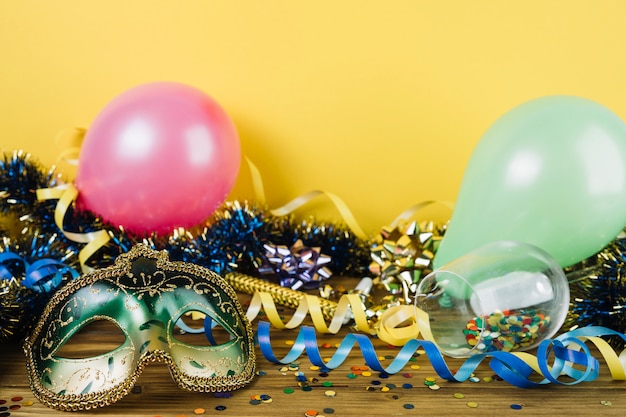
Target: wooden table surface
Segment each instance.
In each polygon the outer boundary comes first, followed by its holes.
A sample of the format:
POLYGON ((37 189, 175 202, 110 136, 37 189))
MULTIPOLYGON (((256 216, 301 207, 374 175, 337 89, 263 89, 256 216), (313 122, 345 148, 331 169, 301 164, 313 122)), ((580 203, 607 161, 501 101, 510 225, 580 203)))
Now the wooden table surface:
MULTIPOLYGON (((438 376, 424 355, 411 364, 418 365, 420 369, 411 369, 410 364, 400 373, 382 379, 377 372, 350 378, 351 366, 364 366, 364 359, 356 348, 343 364, 324 377, 310 368, 311 364, 306 356, 299 357, 299 368, 307 377, 318 379, 309 383, 314 387, 307 392, 298 386, 294 372, 281 370, 282 365, 268 362, 257 347, 257 370, 262 372, 247 387, 233 392, 227 397, 183 391, 173 381, 166 366, 158 364, 148 366, 140 377, 133 393, 113 405, 95 410, 75 413, 87 416, 158 416, 167 417, 204 415, 209 416, 266 416, 303 417, 308 410, 316 410, 320 416, 490 416, 515 415, 538 416, 585 416, 595 414, 609 416, 626 415, 626 381, 613 381, 603 361, 598 380, 569 386, 553 384, 531 389, 518 388, 503 381, 484 381, 494 374, 486 361, 474 372, 481 382, 448 382, 438 376), (431 390, 423 383, 427 377, 435 377, 440 390, 431 390), (251 397, 267 394, 272 401, 251 405, 251 397), (334 391, 336 396, 326 396, 328 390, 334 391), (332 383, 332 387, 323 386, 323 382, 332 383), (522 405, 522 409, 515 409, 511 406, 522 405), (385 386, 392 387, 388 391, 382 390, 385 386), (290 387, 294 393, 285 393, 290 387), (413 385, 405 388, 404 383, 413 385)), ((66 416, 71 413, 53 410, 39 403, 30 390, 21 345, 0 345, 0 399, 7 402, 0 407, 20 408, 0 411, 0 416, 66 416), (14 397, 24 397, 21 401, 13 401, 14 397)), ((120 343, 108 329, 84 331, 83 339, 75 346, 86 351, 99 347, 114 346, 120 343)), ((298 330, 276 330, 272 329, 272 344, 277 355, 281 357, 289 351, 287 341, 295 339, 298 330)), ((399 350, 373 338, 377 354, 381 358, 388 356, 387 363, 399 350)), ((339 343, 349 329, 345 329, 336 335, 317 334, 319 345, 339 343)), ((455 370, 463 361, 459 359, 446 359, 450 368, 455 370)), ((320 351, 330 358, 336 349, 320 347, 320 351)), ((255 330, 259 319, 252 322, 255 330)))

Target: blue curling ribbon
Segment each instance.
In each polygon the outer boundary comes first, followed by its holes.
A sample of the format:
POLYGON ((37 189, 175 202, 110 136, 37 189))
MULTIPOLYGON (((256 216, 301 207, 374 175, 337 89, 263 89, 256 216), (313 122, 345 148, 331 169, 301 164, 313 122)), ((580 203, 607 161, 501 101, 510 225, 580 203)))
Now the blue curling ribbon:
POLYGON ((217 346, 218 344, 214 338, 212 329, 218 324, 213 320, 210 316, 206 315, 203 321, 203 327, 192 327, 186 324, 182 319, 182 318, 177 321, 176 324, 181 330, 187 333, 194 334, 204 333, 207 340, 213 346, 217 346))
POLYGON ((580 381, 593 380, 597 378, 599 370, 599 362, 591 354, 588 347, 578 339, 574 337, 569 336, 558 340, 547 340, 540 344, 537 350, 538 364, 541 371, 548 381, 568 385, 572 385, 580 381), (575 379, 570 382, 562 382, 557 379, 561 372, 575 379), (567 344, 575 344, 583 349, 584 353, 565 348, 567 344), (554 357, 560 359, 555 361, 552 367, 548 367, 548 359, 552 351, 554 353, 554 357), (569 363, 574 363, 585 367, 584 372, 573 368, 569 363))
POLYGON ((205 326, 196 328, 197 327, 192 327, 188 325, 184 322, 182 318, 176 322, 176 326, 177 326, 183 331, 187 333, 194 334, 202 333, 207 331, 205 326))
POLYGON ((426 340, 411 339, 400 350, 389 366, 384 367, 379 360, 369 336, 351 333, 346 335, 329 361, 325 363, 320 353, 314 328, 307 326, 300 327, 298 335, 290 351, 280 360, 274 354, 271 347, 269 323, 261 321, 258 325, 258 340, 260 349, 264 357, 271 362, 283 364, 293 363, 305 352, 313 365, 328 369, 334 369, 344 362, 355 345, 358 345, 367 366, 376 371, 391 374, 400 372, 419 348, 423 349, 436 373, 441 377, 451 382, 462 382, 470 378, 479 365, 485 360, 489 358, 489 365, 496 375, 512 385, 523 388, 530 388, 552 383, 564 385, 571 385, 597 379, 600 365, 582 339, 616 334, 626 341, 626 335, 598 326, 592 326, 570 331, 554 339, 542 341, 537 349, 537 361, 539 370, 534 368, 517 353, 498 351, 479 354, 467 358, 453 375, 442 354, 434 343, 426 340), (544 380, 537 382, 530 378, 539 371, 544 380), (569 376, 572 381, 562 381, 559 377, 569 376), (581 351, 568 348, 575 344, 581 351), (548 362, 553 357, 552 363, 548 362))
POLYGON ((9 280, 15 278, 13 274, 6 265, 7 262, 16 261, 22 265, 25 272, 21 284, 25 287, 40 293, 48 293, 53 291, 61 285, 63 278, 68 273, 73 280, 79 276, 78 272, 64 263, 50 259, 40 259, 30 264, 22 257, 12 252, 5 252, 0 254, 0 278, 9 280))
POLYGON ((4 264, 6 262, 11 260, 15 260, 23 263, 23 259, 17 255, 11 252, 8 252, 0 254, 0 278, 7 280, 13 279, 13 275, 10 271, 4 264))

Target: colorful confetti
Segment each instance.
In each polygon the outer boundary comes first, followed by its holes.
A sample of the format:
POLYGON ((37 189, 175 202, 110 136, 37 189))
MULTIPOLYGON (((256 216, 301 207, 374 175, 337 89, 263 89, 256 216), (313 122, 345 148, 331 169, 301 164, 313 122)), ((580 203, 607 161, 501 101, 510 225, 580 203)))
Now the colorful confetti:
POLYGON ((496 311, 488 316, 478 317, 469 320, 463 332, 467 343, 481 352, 504 351, 509 352, 522 347, 530 346, 550 323, 550 317, 534 309, 528 310, 518 310, 496 311))

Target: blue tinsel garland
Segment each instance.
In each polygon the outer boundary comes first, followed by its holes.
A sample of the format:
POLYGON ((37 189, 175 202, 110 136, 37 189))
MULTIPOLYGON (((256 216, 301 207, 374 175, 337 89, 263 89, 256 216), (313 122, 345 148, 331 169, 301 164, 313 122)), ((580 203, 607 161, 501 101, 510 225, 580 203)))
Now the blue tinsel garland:
MULTIPOLYGON (((137 243, 144 242, 156 250, 167 250, 171 260, 190 262, 207 267, 221 275, 234 270, 256 276, 258 267, 265 262, 264 244, 269 243, 292 246, 299 238, 306 245, 319 247, 333 257, 330 266, 337 275, 360 277, 366 273, 370 259, 369 242, 356 236, 345 225, 310 221, 297 222, 290 216, 275 217, 266 208, 244 202, 227 202, 203 224, 189 230, 176 230, 167 235, 136 236, 107 223, 92 213, 71 207, 65 217, 63 226, 66 231, 81 233, 106 230, 111 238, 107 245, 99 249, 88 261, 89 266, 99 268, 111 265, 118 255, 127 251, 137 243)), ((36 257, 50 258, 73 264, 77 262, 76 257, 83 245, 67 238, 58 228, 54 219, 56 204, 54 200, 38 200, 36 194, 37 189, 51 188, 63 183, 53 169, 45 170, 26 153, 16 151, 5 155, 0 163, 0 213, 16 223, 3 228, 4 244, 0 251, 14 251, 29 259, 36 257), (15 237, 15 230, 21 231, 15 237)), ((7 301, 13 294, 11 311, 3 307, 0 311, 0 332, 8 336, 6 321, 16 317, 36 317, 36 312, 27 308, 32 299, 22 294, 24 288, 6 285, 4 289, 7 301)), ((40 295, 38 305, 46 302, 50 294, 40 295)))
MULTIPOLYGON (((370 261, 370 242, 358 238, 343 224, 317 222, 312 218, 305 221, 296 221, 290 216, 275 217, 266 208, 245 202, 227 202, 203 224, 191 230, 177 230, 168 235, 135 236, 105 222, 93 214, 71 207, 64 221, 64 229, 81 233, 105 229, 111 237, 110 242, 89 259, 89 265, 96 268, 110 265, 120 253, 126 252, 138 242, 148 243, 155 250, 168 250, 171 259, 194 263, 207 267, 220 274, 235 271, 258 276, 257 270, 265 261, 264 243, 290 246, 300 239, 306 246, 321 247, 321 252, 331 256, 330 268, 334 274, 359 278, 367 274, 370 261)), ((74 264, 82 245, 67 239, 59 230, 54 221, 55 200, 39 201, 36 196, 36 189, 55 187, 63 182, 53 169, 46 170, 24 152, 15 151, 4 155, 0 163, 0 214, 13 218, 18 223, 0 228, 4 236, 2 251, 17 249, 26 257, 47 257, 74 264), (18 236, 10 236, 9 229, 21 231, 18 236)), ((596 256, 594 265, 585 269, 571 285, 572 303, 567 322, 570 326, 600 325, 622 332, 626 330, 626 318, 623 305, 626 301, 626 285, 623 278, 626 258, 626 242, 618 239, 596 256)), ((23 294, 14 299, 14 307, 8 312, 4 306, 0 312, 0 340, 2 340, 2 326, 11 318, 34 314, 27 311, 28 297, 23 294)), ((2 289, 9 298, 14 290, 6 287, 2 289)), ((573 271, 582 270, 574 266, 573 271)))

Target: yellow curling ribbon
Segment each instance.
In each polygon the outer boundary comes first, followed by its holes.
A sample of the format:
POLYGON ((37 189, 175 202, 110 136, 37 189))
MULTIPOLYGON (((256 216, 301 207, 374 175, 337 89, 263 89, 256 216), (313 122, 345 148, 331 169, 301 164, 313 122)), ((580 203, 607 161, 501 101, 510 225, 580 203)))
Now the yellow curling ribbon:
MULTIPOLYGON (((584 336, 578 336, 577 338, 584 342, 588 341, 595 345, 606 363, 613 380, 626 380, 626 349, 624 350, 618 355, 612 347, 603 339, 599 337, 593 336, 588 337, 584 336)), ((580 347, 568 347, 571 349, 576 350, 580 350, 580 347)))
POLYGON ((313 190, 292 200, 281 207, 269 211, 276 216, 283 216, 288 214, 309 203, 318 197, 327 197, 332 202, 339 212, 344 221, 353 232, 359 237, 366 240, 367 236, 358 224, 356 220, 347 206, 339 197, 334 194, 320 190, 313 190))
POLYGON ((228 273, 223 277, 235 290, 253 295, 246 313, 247 318, 252 322, 263 311, 271 325, 278 329, 293 329, 301 325, 309 316, 317 332, 336 334, 349 320, 354 320, 354 326, 357 330, 371 335, 375 334, 386 343, 398 346, 418 336, 419 330, 414 318, 414 311, 412 306, 401 305, 388 309, 383 315, 383 319, 373 327, 370 325, 361 298, 356 294, 344 294, 335 302, 312 295, 282 287, 257 278, 237 273, 228 273), (275 304, 279 304, 296 309, 290 318, 285 323, 275 304))
POLYGON ((249 320, 253 321, 263 310, 271 325, 278 329, 292 329, 301 325, 307 317, 310 317, 314 327, 320 333, 337 333, 343 325, 347 324, 350 320, 354 320, 356 330, 372 335, 377 334, 379 338, 387 343, 395 345, 403 344, 408 339, 417 337, 419 331, 416 324, 405 325, 410 322, 413 315, 413 309, 405 305, 392 309, 385 313, 385 326, 381 327, 378 322, 374 327, 370 326, 362 301, 358 294, 343 294, 337 302, 325 299, 288 288, 257 278, 235 272, 224 274, 224 278, 236 291, 252 295, 246 314, 249 320), (291 318, 285 323, 277 309, 276 303, 296 310, 291 318))
MULTIPOLYGON (((271 214, 278 217, 287 215, 304 206, 319 197, 325 197, 330 200, 338 211, 344 222, 355 234, 359 238, 366 240, 368 239, 367 235, 360 226, 346 204, 336 195, 332 193, 320 190, 314 190, 297 197, 286 204, 276 209, 270 210, 271 214)), ((259 170, 249 158, 244 157, 249 167, 252 179, 253 189, 255 193, 255 199, 260 203, 264 205, 266 201, 262 178, 259 170)))
POLYGON ((390 228, 394 228, 399 225, 400 222, 406 222, 415 217, 415 214, 422 209, 434 204, 440 204, 452 211, 454 206, 454 204, 450 202, 437 200, 427 200, 416 204, 408 208, 401 213, 394 219, 390 225, 390 228))
POLYGON ((256 201, 261 204, 265 205, 266 201, 263 181, 262 180, 262 176, 259 170, 256 166, 251 160, 251 159, 244 155, 244 159, 249 167, 251 180, 256 201))
POLYGON ((374 330, 370 328, 364 311, 363 311, 361 299, 355 294, 345 294, 338 301, 332 318, 328 325, 324 318, 321 307, 319 298, 313 295, 305 294, 296 310, 288 321, 284 322, 276 308, 272 294, 265 292, 257 292, 253 296, 246 314, 248 319, 252 322, 258 315, 262 309, 265 313, 266 317, 271 324, 278 329, 293 329, 299 327, 308 316, 317 332, 336 334, 347 320, 353 318, 358 330, 369 334, 374 334, 374 330))
POLYGON ((58 154, 56 161, 58 163, 62 161, 74 166, 78 165, 80 151, 83 140, 86 133, 86 129, 78 127, 63 129, 56 135, 55 141, 63 150, 58 154))
POLYGON ((390 345, 397 346, 404 346, 409 340, 418 338, 420 332, 420 326, 416 319, 416 311, 413 306, 405 305, 399 305, 388 308, 382 315, 377 323, 376 331, 379 339, 390 345))
POLYGON ((78 190, 71 184, 65 184, 57 187, 35 190, 38 200, 43 200, 58 199, 54 215, 55 223, 57 226, 68 239, 78 243, 84 243, 87 245, 81 249, 78 256, 82 271, 87 273, 93 269, 89 267, 85 264, 89 258, 109 241, 109 234, 103 230, 85 233, 78 233, 65 230, 63 226, 63 221, 68 210, 78 197, 78 190))
POLYGON ((380 339, 389 344, 395 346, 404 346, 409 340, 416 339, 420 333, 423 339, 430 341, 437 345, 430 329, 428 314, 422 310, 412 305, 400 305, 389 307, 382 315, 377 324, 377 334, 380 339))
POLYGON ((522 360, 523 361, 532 369, 539 374, 543 373, 542 372, 541 369, 539 365, 539 362, 537 357, 529 353, 525 352, 509 352, 510 354, 515 356, 522 360))
MULTIPOLYGON (((432 342, 440 350, 430 329, 428 314, 421 309, 408 305, 389 307, 374 328, 369 327, 365 313, 360 309, 361 301, 355 294, 343 295, 339 301, 330 325, 326 325, 320 309, 319 298, 311 295, 305 295, 291 319, 285 323, 276 309, 271 293, 255 293, 246 316, 252 321, 257 317, 261 309, 265 312, 270 323, 278 329, 293 329, 301 325, 306 318, 308 313, 317 332, 324 333, 336 333, 349 316, 350 308, 354 315, 357 330, 371 335, 376 334, 381 341, 396 346, 403 346, 411 340, 416 339, 421 332, 422 339, 432 342)), ((594 344, 600 353, 609 369, 613 380, 626 380, 626 349, 619 356, 604 339, 598 337, 576 336, 582 342, 589 342, 594 344)), ((509 352, 523 361, 538 374, 542 374, 538 358, 532 354, 525 352, 509 352)), ((569 349, 580 350, 580 346, 570 346, 569 349)))

